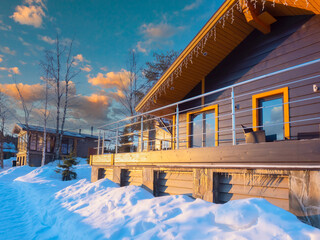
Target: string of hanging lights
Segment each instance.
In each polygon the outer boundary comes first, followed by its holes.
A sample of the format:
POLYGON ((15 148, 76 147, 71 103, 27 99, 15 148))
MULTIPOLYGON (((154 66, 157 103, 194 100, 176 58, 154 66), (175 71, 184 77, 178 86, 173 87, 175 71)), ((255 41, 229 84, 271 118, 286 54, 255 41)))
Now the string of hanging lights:
MULTIPOLYGON (((160 86, 151 98, 151 101, 149 101, 145 104, 144 108, 149 108, 151 103, 151 102, 156 103, 158 98, 164 94, 166 94, 166 91, 170 89, 174 89, 173 86, 174 79, 180 77, 182 73, 183 68, 188 68, 188 64, 193 64, 193 59, 198 57, 202 53, 205 57, 207 53, 203 51, 209 39, 213 38, 215 42, 217 38, 217 34, 218 24, 222 30, 225 26, 227 21, 233 24, 235 19, 235 11, 242 13, 243 9, 247 10, 250 2, 256 10, 259 1, 261 4, 261 10, 263 11, 265 8, 267 0, 239 0, 231 6, 228 10, 214 25, 207 33, 192 50, 183 60, 175 70, 171 74, 166 80, 165 83, 160 86)), ((281 0, 272 0, 271 6, 274 7, 276 6, 276 1, 286 6, 288 6, 287 0, 281 0)), ((307 8, 309 4, 308 0, 304 0, 307 8)), ((295 6, 298 0, 294 0, 294 4, 295 6)))

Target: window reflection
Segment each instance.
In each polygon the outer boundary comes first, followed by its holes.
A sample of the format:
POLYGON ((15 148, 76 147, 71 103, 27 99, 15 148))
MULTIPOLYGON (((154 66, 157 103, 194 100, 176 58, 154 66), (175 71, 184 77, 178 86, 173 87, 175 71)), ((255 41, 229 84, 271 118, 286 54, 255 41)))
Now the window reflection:
POLYGON ((283 101, 282 97, 277 97, 279 98, 267 99, 260 99, 259 102, 259 107, 261 108, 259 111, 259 126, 263 126, 262 127, 261 129, 265 130, 266 138, 267 141, 283 140, 284 138, 284 118, 283 101))
POLYGON ((190 142, 190 146, 194 148, 195 147, 210 147, 215 146, 215 116, 214 111, 210 111, 206 112, 197 114, 193 114, 191 117, 191 121, 190 142))

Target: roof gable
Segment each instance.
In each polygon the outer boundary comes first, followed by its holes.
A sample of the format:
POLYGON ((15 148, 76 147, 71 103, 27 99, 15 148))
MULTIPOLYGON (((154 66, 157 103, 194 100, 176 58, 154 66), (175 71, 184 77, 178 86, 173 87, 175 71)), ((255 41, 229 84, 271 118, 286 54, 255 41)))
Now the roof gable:
MULTIPOLYGON (((246 38, 256 28, 247 20, 245 5, 248 1, 242 0, 243 1, 227 0, 222 5, 179 56, 169 68, 136 107, 136 111, 144 112, 164 106, 181 100, 207 75, 246 38)), ((302 15, 319 14, 320 4, 315 0, 310 0, 306 2, 305 0, 281 0, 278 2, 261 0, 257 2, 256 8, 262 13, 266 12, 274 17, 302 15)), ((154 114, 158 115, 165 114, 175 110, 170 108, 154 114)))

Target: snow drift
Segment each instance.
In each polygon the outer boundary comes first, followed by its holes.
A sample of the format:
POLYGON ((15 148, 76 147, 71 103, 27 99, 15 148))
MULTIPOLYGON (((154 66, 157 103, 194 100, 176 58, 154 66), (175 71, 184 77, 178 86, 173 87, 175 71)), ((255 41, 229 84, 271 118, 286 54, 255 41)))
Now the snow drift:
POLYGON ((77 166, 78 179, 67 182, 61 182, 61 176, 54 172, 56 163, 39 168, 32 168, 27 166, 12 168, 0 172, 0 239, 220 239, 315 239, 320 239, 320 230, 302 223, 292 214, 271 204, 263 199, 250 199, 231 201, 223 205, 215 204, 181 195, 154 198, 152 194, 140 187, 135 186, 121 187, 117 184, 107 179, 91 183, 90 178, 91 167, 86 164, 81 164, 77 166))

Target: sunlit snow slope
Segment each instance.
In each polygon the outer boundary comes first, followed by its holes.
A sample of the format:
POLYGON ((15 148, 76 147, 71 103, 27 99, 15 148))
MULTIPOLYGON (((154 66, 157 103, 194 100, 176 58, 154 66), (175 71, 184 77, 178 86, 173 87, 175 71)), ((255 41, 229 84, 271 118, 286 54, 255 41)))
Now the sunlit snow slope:
POLYGON ((210 203, 199 199, 195 200, 186 196, 172 196, 155 198, 143 188, 134 186, 121 187, 109 180, 105 179, 94 183, 89 183, 91 167, 84 163, 77 166, 78 179, 67 182, 62 182, 60 176, 54 172, 56 163, 41 168, 21 167, 9 168, 0 172, 0 239, 145 239, 241 239, 302 239, 320 239, 320 230, 302 223, 292 214, 269 203, 262 199, 252 199, 232 201, 223 205, 210 203))

